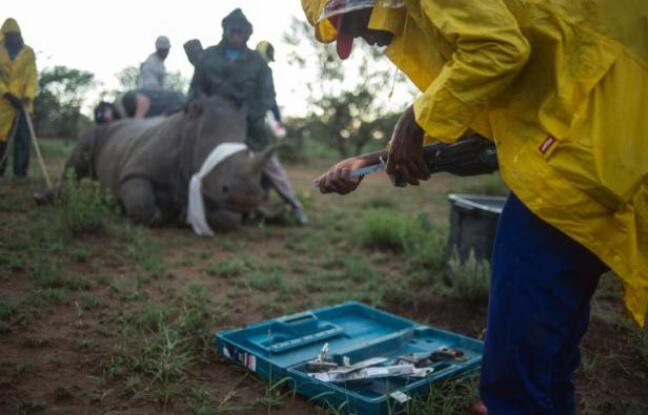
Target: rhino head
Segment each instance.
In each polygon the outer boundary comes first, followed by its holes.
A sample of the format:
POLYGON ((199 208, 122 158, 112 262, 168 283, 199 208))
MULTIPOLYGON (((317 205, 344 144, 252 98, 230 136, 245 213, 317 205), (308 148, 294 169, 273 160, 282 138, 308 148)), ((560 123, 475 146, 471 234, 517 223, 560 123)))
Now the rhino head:
MULTIPOLYGON (((202 181, 202 191, 207 213, 207 218, 212 228, 227 228, 231 227, 221 221, 239 223, 241 215, 252 211, 264 202, 265 194, 261 186, 261 178, 263 167, 274 150, 269 148, 256 154, 248 150, 233 154, 215 167, 202 181)), ((247 119, 245 110, 237 108, 227 101, 218 97, 203 98, 191 103, 187 110, 187 116, 193 120, 189 125, 188 133, 195 138, 191 156, 192 174, 198 171, 214 148, 223 143, 230 142, 241 143, 245 141, 247 130, 247 119)))

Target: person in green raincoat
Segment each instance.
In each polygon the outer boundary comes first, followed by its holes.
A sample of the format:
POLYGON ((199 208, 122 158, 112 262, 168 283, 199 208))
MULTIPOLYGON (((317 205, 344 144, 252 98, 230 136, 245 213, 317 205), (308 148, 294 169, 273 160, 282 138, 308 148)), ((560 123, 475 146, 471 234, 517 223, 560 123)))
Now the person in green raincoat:
MULTIPOLYGON (((201 93, 208 96, 219 95, 239 105, 244 106, 247 111, 248 129, 248 139, 246 143, 253 151, 262 151, 272 144, 266 121, 266 115, 275 105, 275 93, 272 72, 263 56, 247 47, 247 43, 253 30, 252 26, 240 9, 236 9, 222 20, 223 40, 217 45, 206 49, 197 63, 189 94, 189 101, 201 93)), ((273 155, 263 169, 264 188, 274 188, 283 199, 290 205, 295 222, 299 225, 304 225, 308 222, 303 208, 293 190, 287 175, 281 166, 277 157, 273 155)))
POLYGON ((247 43, 253 31, 253 27, 240 9, 236 9, 222 20, 223 38, 218 45, 210 47, 205 50, 196 66, 190 89, 189 96, 190 101, 201 93, 207 96, 218 95, 246 108, 248 123, 248 145, 254 150, 263 150, 272 143, 265 122, 266 112, 271 109, 275 98, 275 94, 271 71, 264 59, 257 53, 247 47, 247 43))

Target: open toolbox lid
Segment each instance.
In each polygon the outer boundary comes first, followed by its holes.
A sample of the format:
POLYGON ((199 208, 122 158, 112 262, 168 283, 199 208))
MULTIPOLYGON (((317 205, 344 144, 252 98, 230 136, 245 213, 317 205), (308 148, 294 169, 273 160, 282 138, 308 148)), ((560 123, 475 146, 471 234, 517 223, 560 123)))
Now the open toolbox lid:
MULTIPOLYGON (((427 326, 354 302, 346 303, 273 319, 239 329, 222 331, 215 336, 219 354, 223 357, 249 369, 270 382, 284 381, 290 379, 297 392, 313 399, 333 403, 346 402, 350 413, 352 408, 362 414, 378 414, 387 413, 387 401, 393 400, 395 392, 405 396, 426 392, 432 382, 459 375, 480 366, 483 345, 480 341, 427 326), (357 382, 332 383, 313 378, 307 367, 307 363, 317 359, 325 344, 328 344, 327 359, 341 365, 345 362, 353 364, 375 358, 383 358, 384 363, 379 366, 393 366, 401 357, 413 354, 419 356, 427 355, 443 347, 462 350, 462 359, 436 363, 431 374, 421 378, 397 377, 357 382)), ((389 411, 395 410, 390 406, 389 411)))

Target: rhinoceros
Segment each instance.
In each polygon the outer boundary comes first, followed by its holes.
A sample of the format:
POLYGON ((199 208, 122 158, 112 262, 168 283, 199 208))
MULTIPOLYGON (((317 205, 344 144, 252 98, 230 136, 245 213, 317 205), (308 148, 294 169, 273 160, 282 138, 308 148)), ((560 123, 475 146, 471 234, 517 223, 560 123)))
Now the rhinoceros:
MULTIPOLYGON (((97 180, 101 186, 114 194, 130 218, 143 224, 156 225, 177 219, 184 220, 187 214, 189 183, 215 149, 226 143, 244 143, 247 132, 246 113, 221 97, 200 97, 183 111, 166 116, 142 120, 127 119, 95 127, 82 136, 66 165, 66 171, 73 170, 77 178, 90 177, 97 180)), ((253 210, 264 202, 264 192, 260 184, 263 166, 271 155, 272 149, 257 153, 244 149, 228 156, 202 178, 202 194, 205 220, 212 230, 227 230, 239 224, 244 214, 253 210)))

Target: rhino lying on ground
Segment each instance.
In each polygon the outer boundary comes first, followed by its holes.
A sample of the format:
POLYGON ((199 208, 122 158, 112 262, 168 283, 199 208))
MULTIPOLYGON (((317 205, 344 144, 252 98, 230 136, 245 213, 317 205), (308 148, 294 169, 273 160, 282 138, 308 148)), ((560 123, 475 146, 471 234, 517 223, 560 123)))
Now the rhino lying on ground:
POLYGON ((167 116, 143 120, 124 120, 93 128, 83 136, 66 165, 66 172, 72 168, 77 178, 90 177, 97 180, 103 188, 112 192, 119 201, 130 218, 144 224, 155 225, 179 219, 185 221, 188 212, 190 182, 197 185, 199 195, 193 194, 193 201, 197 197, 209 230, 227 230, 239 224, 244 214, 252 211, 264 201, 264 193, 260 185, 263 166, 272 150, 254 154, 243 145, 247 132, 246 114, 221 97, 199 98, 184 111, 167 116), (201 169, 202 180, 196 175, 201 169))

